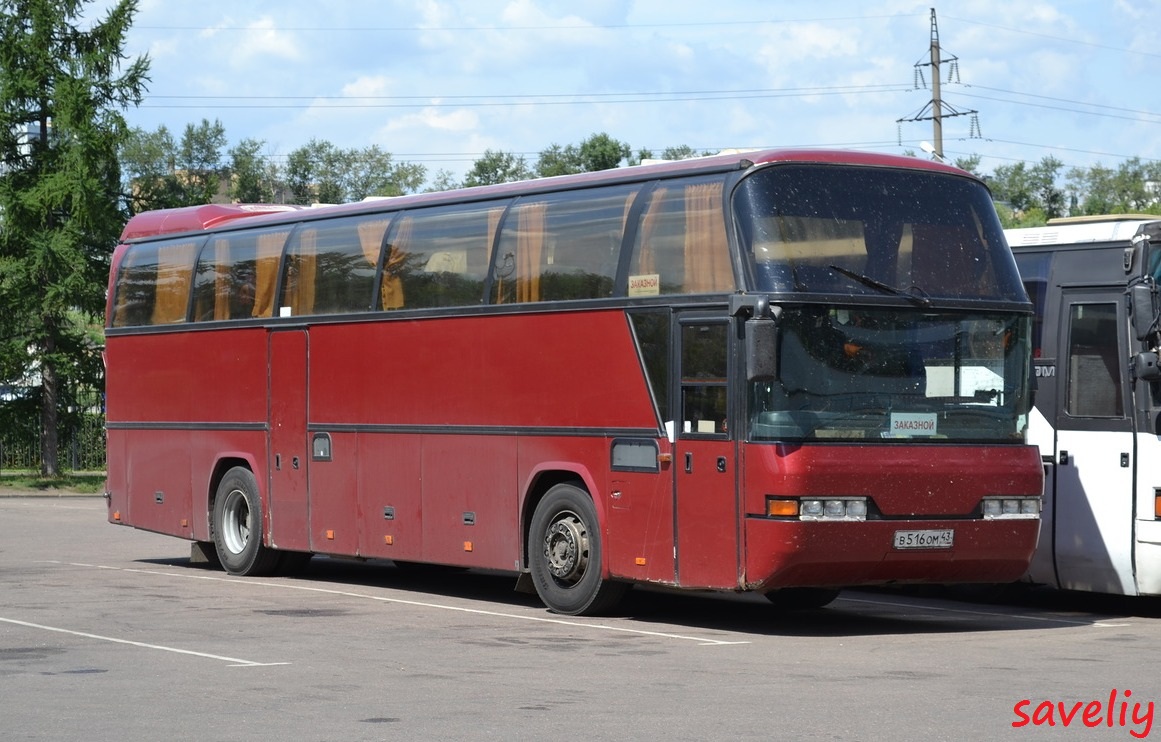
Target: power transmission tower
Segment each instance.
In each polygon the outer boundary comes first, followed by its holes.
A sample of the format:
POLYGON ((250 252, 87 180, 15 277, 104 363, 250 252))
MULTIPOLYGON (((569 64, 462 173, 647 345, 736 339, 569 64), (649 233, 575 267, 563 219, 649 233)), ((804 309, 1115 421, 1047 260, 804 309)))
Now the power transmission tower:
POLYGON ((932 156, 939 161, 944 161, 943 149, 942 119, 966 115, 971 115, 969 137, 979 136, 978 110, 961 110, 941 98, 940 85, 941 75, 941 66, 946 62, 949 66, 947 82, 959 81, 958 58, 953 55, 946 58, 942 57, 935 9, 931 7, 931 26, 930 61, 920 61, 915 64, 915 77, 917 89, 921 83, 926 88, 922 67, 931 67, 932 89, 932 99, 914 115, 896 120, 899 126, 904 122, 933 121, 933 143, 932 156))

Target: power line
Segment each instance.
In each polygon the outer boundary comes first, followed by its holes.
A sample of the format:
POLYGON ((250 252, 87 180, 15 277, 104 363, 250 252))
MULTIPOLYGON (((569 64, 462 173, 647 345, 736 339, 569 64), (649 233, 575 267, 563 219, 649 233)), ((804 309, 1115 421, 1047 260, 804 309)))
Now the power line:
POLYGON ((134 29, 170 31, 281 31, 330 33, 372 32, 385 33, 414 32, 426 33, 433 32, 519 31, 578 30, 625 30, 638 29, 740 26, 753 27, 769 24, 809 23, 859 21, 882 19, 903 19, 913 17, 915 14, 881 14, 875 15, 774 19, 654 23, 638 24, 631 23, 615 24, 570 24, 503 26, 496 25, 424 27, 420 26, 301 26, 268 27, 258 26, 168 25, 135 25, 134 29))
POLYGON ((1161 123, 1161 113, 1122 108, 1054 98, 1032 94, 1019 93, 981 86, 970 86, 966 87, 978 87, 982 89, 1056 101, 1073 105, 1084 105, 1096 108, 1102 108, 1112 111, 1122 111, 1137 115, 1133 116, 1104 112, 1097 110, 1078 110, 1074 108, 1008 99, 962 92, 960 96, 1014 104, 1018 105, 1066 112, 1071 113, 1147 123, 1161 123), (1155 122, 1141 116, 1157 118, 1155 122))
POLYGON ((722 91, 580 94, 561 95, 457 96, 184 96, 150 95, 138 108, 166 109, 204 108, 208 106, 230 109, 299 109, 315 107, 334 109, 438 108, 546 106, 550 105, 667 103, 851 95, 903 92, 910 90, 909 86, 894 84, 841 86, 740 91, 722 91), (150 103, 155 100, 205 101, 201 103, 150 103), (249 101, 244 103, 220 102, 236 100, 249 101))
POLYGON ((1113 51, 1150 57, 1161 58, 1161 54, 1102 44, 1046 34, 1022 29, 949 16, 944 17, 964 23, 1002 30, 1017 34, 1027 35, 1055 41, 1113 51))

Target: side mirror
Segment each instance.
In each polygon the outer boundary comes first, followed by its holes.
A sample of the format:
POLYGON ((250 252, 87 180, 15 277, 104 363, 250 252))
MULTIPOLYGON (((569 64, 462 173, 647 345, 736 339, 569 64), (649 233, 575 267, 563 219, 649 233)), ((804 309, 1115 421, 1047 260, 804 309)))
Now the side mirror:
POLYGON ((1154 293, 1154 285, 1150 282, 1133 283, 1127 290, 1129 308, 1131 315, 1131 323, 1137 341, 1146 341, 1155 330, 1157 322, 1154 293))
POLYGON ((778 375, 778 332, 776 320, 766 317, 758 317, 745 320, 745 348, 747 381, 775 380, 778 375))
POLYGON ((1134 378, 1142 381, 1151 382, 1161 380, 1161 366, 1159 366, 1159 357, 1157 352, 1142 352, 1135 355, 1132 361, 1134 378))

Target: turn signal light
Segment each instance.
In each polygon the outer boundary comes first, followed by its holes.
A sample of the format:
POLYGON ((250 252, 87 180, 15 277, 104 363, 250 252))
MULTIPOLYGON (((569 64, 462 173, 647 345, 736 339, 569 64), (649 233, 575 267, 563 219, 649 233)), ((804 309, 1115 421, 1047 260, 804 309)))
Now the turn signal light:
POLYGON ((775 516, 784 517, 796 517, 799 513, 799 508, 798 501, 793 499, 780 499, 768 498, 766 502, 766 515, 769 517, 775 516))

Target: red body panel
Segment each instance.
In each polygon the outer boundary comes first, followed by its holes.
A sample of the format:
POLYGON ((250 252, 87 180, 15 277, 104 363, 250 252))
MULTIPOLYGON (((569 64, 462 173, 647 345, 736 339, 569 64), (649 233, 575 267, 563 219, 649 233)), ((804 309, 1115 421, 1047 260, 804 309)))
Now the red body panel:
POLYGON ((1039 519, 991 521, 968 519, 984 496, 1038 496, 1044 484, 1038 449, 1034 446, 912 445, 836 445, 790 446, 751 444, 745 448, 746 525, 746 587, 759 589, 765 586, 868 584, 895 582, 1001 582, 1017 580, 1026 568, 1038 538, 1039 519), (860 522, 790 522, 764 518, 766 494, 798 496, 866 496, 885 519, 860 522), (896 550, 892 547, 895 530, 954 528, 954 546, 949 549, 896 550))
POLYGON ((731 442, 668 441, 656 435, 657 419, 622 311, 603 311, 328 324, 275 332, 262 328, 119 335, 108 342, 111 508, 124 524, 206 541, 212 473, 223 457, 243 458, 253 468, 268 497, 267 542, 279 548, 512 570, 522 565, 522 533, 529 505, 523 500, 543 471, 568 471, 592 492, 603 525, 606 569, 614 577, 703 588, 731 589, 799 585, 1017 578, 1030 558, 1039 521, 984 522, 964 519, 985 495, 1036 495, 1043 476, 1036 448, 1021 446, 745 444, 738 472, 731 442), (763 517, 767 494, 867 496, 888 520, 860 523, 780 522, 763 517), (638 430, 674 458, 657 473, 610 470, 611 431, 638 430), (956 528, 954 550, 893 551, 891 534, 900 528, 956 528), (311 456, 311 436, 329 435, 330 461, 311 456), (510 338, 539 338, 532 346, 517 347, 510 338))
MULTIPOLYGON (((603 302, 517 306, 510 312, 464 310, 456 316, 404 311, 354 319, 335 316, 277 318, 161 327, 110 327, 106 349, 110 520, 195 540, 206 540, 216 474, 239 463, 252 469, 262 491, 264 543, 274 548, 512 570, 526 567, 523 541, 534 507, 548 484, 578 480, 592 496, 603 539, 603 570, 611 577, 700 588, 733 589, 919 581, 1005 580, 1021 576, 1034 549, 1039 520, 983 521, 971 516, 984 495, 1039 496, 1043 473, 1036 448, 1019 445, 822 444, 807 446, 739 443, 722 433, 681 435, 675 445, 666 438, 624 309, 603 302), (873 501, 875 517, 865 522, 790 522, 765 517, 765 498, 769 495, 863 495, 873 501), (894 530, 955 528, 954 549, 894 551, 894 530), (656 446, 660 464, 612 469, 613 442, 621 436, 656 446)), ((295 213, 269 206, 210 205, 136 215, 125 228, 125 240, 231 226, 280 224, 384 210, 382 203, 361 203, 295 213)), ((784 150, 733 155, 573 177, 567 188, 788 161, 840 163, 965 174, 924 160, 861 153, 784 150)), ((547 179, 453 193, 408 196, 391 201, 393 210, 551 192, 565 182, 547 179)), ((726 296, 681 306, 725 319, 726 296)), ((673 379, 657 379, 677 407, 678 369, 673 379)), ((112 277, 129 248, 121 244, 112 255, 112 277)))
POLYGON ((1037 497, 1043 489, 1043 474, 1037 447, 1013 445, 851 445, 837 444, 805 446, 752 444, 745 447, 746 514, 763 514, 766 495, 863 496, 870 498, 885 517, 918 517, 969 516, 985 495, 1037 497))

